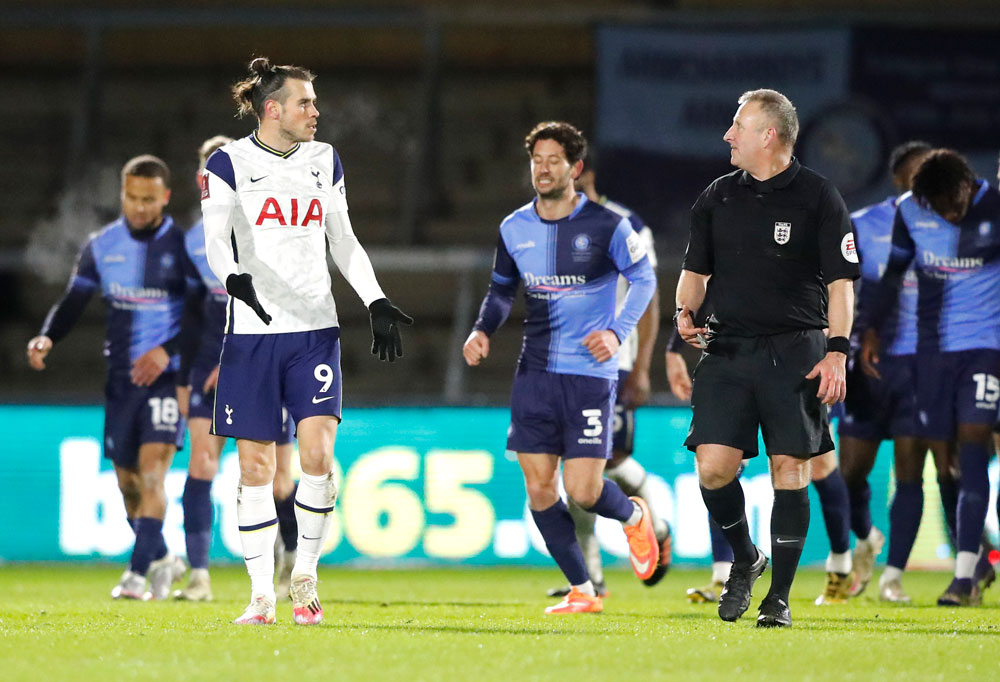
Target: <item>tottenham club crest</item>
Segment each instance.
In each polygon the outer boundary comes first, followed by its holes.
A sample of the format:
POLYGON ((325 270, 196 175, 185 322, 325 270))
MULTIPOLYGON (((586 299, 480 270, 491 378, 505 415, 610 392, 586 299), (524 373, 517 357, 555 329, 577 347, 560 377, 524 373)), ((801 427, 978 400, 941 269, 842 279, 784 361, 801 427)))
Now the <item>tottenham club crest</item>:
POLYGON ((775 222, 774 227, 774 239, 777 244, 782 245, 787 244, 790 238, 791 223, 787 222, 775 222))

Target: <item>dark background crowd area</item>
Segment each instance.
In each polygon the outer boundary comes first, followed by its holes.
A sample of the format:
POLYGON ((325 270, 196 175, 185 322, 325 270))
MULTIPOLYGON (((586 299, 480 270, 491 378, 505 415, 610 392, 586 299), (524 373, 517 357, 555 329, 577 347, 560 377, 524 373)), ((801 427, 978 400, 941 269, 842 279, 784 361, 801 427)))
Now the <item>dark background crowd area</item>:
POLYGON ((995 181, 1000 124, 1000 6, 993 0, 832 2, 577 0, 573 2, 321 1, 275 2, 92 3, 39 1, 0 4, 0 95, 8 115, 0 134, 0 179, 5 205, 0 215, 0 401, 10 403, 101 402, 103 385, 103 309, 96 296, 70 336, 55 347, 45 373, 28 369, 23 350, 67 282, 76 253, 88 234, 119 215, 119 169, 129 157, 149 152, 165 159, 174 173, 170 212, 184 228, 198 219, 196 150, 204 139, 217 134, 244 136, 254 121, 237 119, 228 91, 254 55, 306 66, 318 74, 319 139, 336 146, 344 163, 352 223, 375 263, 384 290, 417 324, 404 330, 405 358, 391 366, 371 359, 367 311, 343 279, 334 277, 334 292, 342 322, 345 406, 392 404, 504 404, 520 342, 520 306, 495 338, 489 360, 473 372, 463 368, 460 349, 486 287, 499 221, 532 198, 523 137, 541 119, 569 120, 585 131, 596 152, 599 190, 640 212, 656 234, 663 322, 653 366, 654 403, 671 404, 661 357, 669 333, 673 294, 687 236, 687 211, 703 187, 730 168, 723 138, 743 89, 775 86, 797 103, 802 121, 799 157, 835 181, 852 211, 891 193, 884 164, 893 145, 916 137, 963 151, 981 174, 995 181))

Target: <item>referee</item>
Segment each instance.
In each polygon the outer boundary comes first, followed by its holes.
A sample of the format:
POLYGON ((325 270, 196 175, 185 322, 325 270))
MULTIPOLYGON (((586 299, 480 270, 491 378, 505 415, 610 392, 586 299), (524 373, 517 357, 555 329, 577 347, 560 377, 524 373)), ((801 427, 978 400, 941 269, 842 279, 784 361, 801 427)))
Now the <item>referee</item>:
POLYGON ((796 111, 789 99, 775 90, 760 89, 744 93, 725 140, 731 147, 731 163, 739 169, 710 183, 693 206, 689 241, 677 289, 675 322, 685 342, 706 349, 695 373, 692 399, 693 419, 686 446, 695 452, 704 503, 733 548, 734 562, 717 610, 724 621, 736 621, 749 607, 752 585, 767 566, 767 557, 752 543, 745 514, 745 498, 737 476, 742 458, 757 456, 758 428, 762 429, 775 493, 771 521, 773 573, 770 591, 761 603, 757 627, 791 626, 788 597, 809 524, 810 458, 833 449, 826 408, 846 397, 845 368, 853 311, 853 280, 861 275, 847 208, 832 183, 799 163, 792 154, 799 127, 796 111), (693 317, 710 290, 715 317, 705 327, 695 327, 693 317))

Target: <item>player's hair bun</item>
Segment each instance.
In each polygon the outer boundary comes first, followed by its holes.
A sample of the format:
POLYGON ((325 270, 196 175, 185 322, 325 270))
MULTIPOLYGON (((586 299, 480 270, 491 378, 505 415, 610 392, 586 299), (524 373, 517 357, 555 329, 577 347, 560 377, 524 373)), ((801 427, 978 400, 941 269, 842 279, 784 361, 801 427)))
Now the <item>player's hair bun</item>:
POLYGON ((274 70, 272 65, 267 57, 256 57, 250 62, 249 67, 250 72, 255 74, 261 78, 274 70))

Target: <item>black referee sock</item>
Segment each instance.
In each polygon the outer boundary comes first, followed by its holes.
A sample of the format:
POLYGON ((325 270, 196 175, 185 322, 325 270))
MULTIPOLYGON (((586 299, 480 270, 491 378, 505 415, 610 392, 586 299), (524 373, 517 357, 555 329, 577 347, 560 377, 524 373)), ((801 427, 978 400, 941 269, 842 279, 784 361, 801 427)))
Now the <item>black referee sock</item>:
POLYGON ((772 565, 772 579, 769 595, 777 596, 787 603, 790 590, 800 558, 808 528, 810 515, 808 492, 808 487, 795 490, 775 490, 771 519, 772 565))
POLYGON ((731 482, 718 489, 708 489, 701 485, 701 491, 704 502, 711 516, 716 522, 732 549, 734 564, 750 564, 757 559, 757 551, 750 537, 745 511, 745 499, 743 490, 738 478, 734 478, 731 482))

